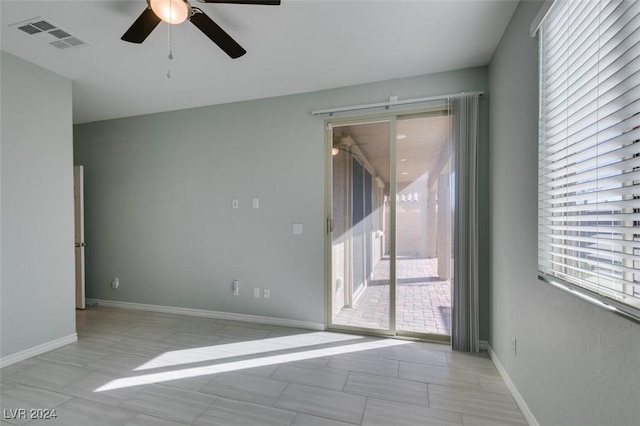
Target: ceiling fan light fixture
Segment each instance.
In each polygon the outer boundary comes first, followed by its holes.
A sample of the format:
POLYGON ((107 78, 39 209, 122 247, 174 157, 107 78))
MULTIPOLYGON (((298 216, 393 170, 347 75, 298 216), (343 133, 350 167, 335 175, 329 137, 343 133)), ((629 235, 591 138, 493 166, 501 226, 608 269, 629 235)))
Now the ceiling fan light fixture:
POLYGON ((154 13, 163 21, 170 24, 179 24, 188 19, 191 13, 191 8, 185 0, 149 0, 149 5, 154 13))

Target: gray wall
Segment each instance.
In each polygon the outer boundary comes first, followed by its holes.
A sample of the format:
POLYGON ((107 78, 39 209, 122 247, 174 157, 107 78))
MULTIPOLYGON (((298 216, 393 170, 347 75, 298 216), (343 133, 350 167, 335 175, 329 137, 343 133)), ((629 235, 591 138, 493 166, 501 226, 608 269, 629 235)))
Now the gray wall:
POLYGON ((1 139, 1 229, 1 324, 0 357, 4 357, 75 333, 73 230, 73 189, 71 81, 1 51, 1 114, 2 118, 1 139))
MULTIPOLYGON (((478 68, 303 94, 78 125, 74 129, 75 164, 85 165, 87 262, 87 297, 94 298, 268 316, 324 323, 324 141, 323 118, 311 117, 310 110, 327 107, 378 102, 396 94, 401 99, 437 94, 486 89, 487 68, 478 68), (252 287, 271 288, 271 300, 252 298, 252 287), (240 280, 240 296, 234 297, 229 289, 233 279, 240 280), (292 223, 304 224, 304 235, 291 235, 292 223), (122 287, 116 292, 109 288, 110 280, 118 276, 122 287), (260 197, 260 210, 251 209, 251 199, 260 197), (241 207, 233 211, 230 201, 236 197, 241 207)), ((483 101, 484 128, 488 129, 486 105, 483 101)), ((485 157, 488 152, 486 130, 483 136, 485 157)), ((488 324, 488 312, 485 308, 483 319, 488 324)))
POLYGON ((490 93, 491 225, 491 345, 512 380, 541 425, 637 425, 640 419, 640 326, 543 283, 537 280, 537 40, 529 36, 529 27, 542 3, 525 1, 520 4, 489 66, 490 93), (517 337, 517 356, 512 355, 511 337, 517 337))

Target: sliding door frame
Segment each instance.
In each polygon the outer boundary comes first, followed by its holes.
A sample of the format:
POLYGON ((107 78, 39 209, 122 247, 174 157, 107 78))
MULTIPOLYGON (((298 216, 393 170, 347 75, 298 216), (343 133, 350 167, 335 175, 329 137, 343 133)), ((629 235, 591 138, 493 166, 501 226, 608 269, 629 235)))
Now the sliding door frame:
POLYGON ((352 332, 363 334, 383 336, 414 338, 442 343, 450 343, 451 337, 409 331, 397 330, 396 317, 396 308, 397 266, 395 261, 397 257, 397 196, 392 196, 397 193, 396 136, 397 132, 397 121, 413 116, 428 115, 436 113, 441 113, 447 108, 440 105, 434 107, 356 116, 331 117, 324 121, 325 147, 325 218, 326 222, 324 255, 325 259, 325 327, 329 330, 352 332), (334 324, 332 320, 333 314, 332 293, 333 193, 333 163, 332 159, 333 139, 333 127, 372 124, 382 122, 389 122, 389 155, 390 181, 389 185, 390 203, 389 251, 390 263, 389 286, 389 330, 351 326, 342 324, 334 324))
MULTIPOLYGON (((332 241, 333 219, 333 169, 332 160, 333 138, 333 127, 356 125, 363 125, 384 122, 389 122, 390 156, 390 191, 395 191, 395 141, 393 136, 396 132, 395 118, 396 114, 389 113, 359 117, 345 117, 329 119, 324 121, 325 135, 325 215, 326 221, 325 244, 325 325, 327 329, 385 336, 396 336, 396 300, 395 287, 390 283, 395 282, 396 274, 395 262, 390 262, 389 330, 358 327, 345 325, 333 324, 332 319, 332 241)), ((390 219, 395 221, 395 205, 396 201, 392 196, 390 219)), ((391 241, 395 241, 395 226, 391 226, 390 235, 391 241)), ((395 257, 395 243, 391 243, 389 255, 395 257)), ((363 165, 363 170, 367 168, 363 165)))

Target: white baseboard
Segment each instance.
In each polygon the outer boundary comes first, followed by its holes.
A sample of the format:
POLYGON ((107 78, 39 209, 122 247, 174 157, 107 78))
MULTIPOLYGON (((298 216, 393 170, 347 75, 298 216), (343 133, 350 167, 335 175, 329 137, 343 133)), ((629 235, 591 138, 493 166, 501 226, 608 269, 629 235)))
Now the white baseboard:
POLYGON ((94 304, 101 306, 129 309, 157 312, 211 318, 265 324, 315 330, 325 330, 325 324, 319 323, 271 317, 250 315, 216 311, 157 305, 144 304, 109 300, 95 299, 86 299, 87 306, 94 304))
POLYGON ((77 333, 72 334, 44 343, 25 350, 0 358, 0 368, 2 368, 16 363, 42 354, 74 342, 78 340, 77 333))
POLYGON ((500 362, 498 357, 489 344, 486 341, 487 346, 487 350, 493 362, 510 392, 516 403, 519 407, 525 419, 530 426, 539 426, 539 424, 523 398, 510 378, 506 370, 500 362))

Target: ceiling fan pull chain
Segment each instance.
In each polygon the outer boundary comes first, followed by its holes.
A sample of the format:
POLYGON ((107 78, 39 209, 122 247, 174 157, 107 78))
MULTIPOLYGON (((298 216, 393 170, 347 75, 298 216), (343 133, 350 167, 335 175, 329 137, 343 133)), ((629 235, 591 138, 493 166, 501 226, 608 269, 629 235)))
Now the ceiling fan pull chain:
POLYGON ((167 24, 168 30, 168 48, 169 52, 168 59, 169 59, 168 66, 167 78, 171 78, 170 66, 171 62, 170 61, 174 58, 172 50, 171 33, 171 24, 167 24))
MULTIPOLYGON (((172 25, 171 23, 167 23, 168 31, 168 39, 169 59, 171 60, 173 59, 172 46, 171 29, 172 25)), ((172 21, 173 3, 170 3, 169 7, 169 11, 171 19, 172 21)))

